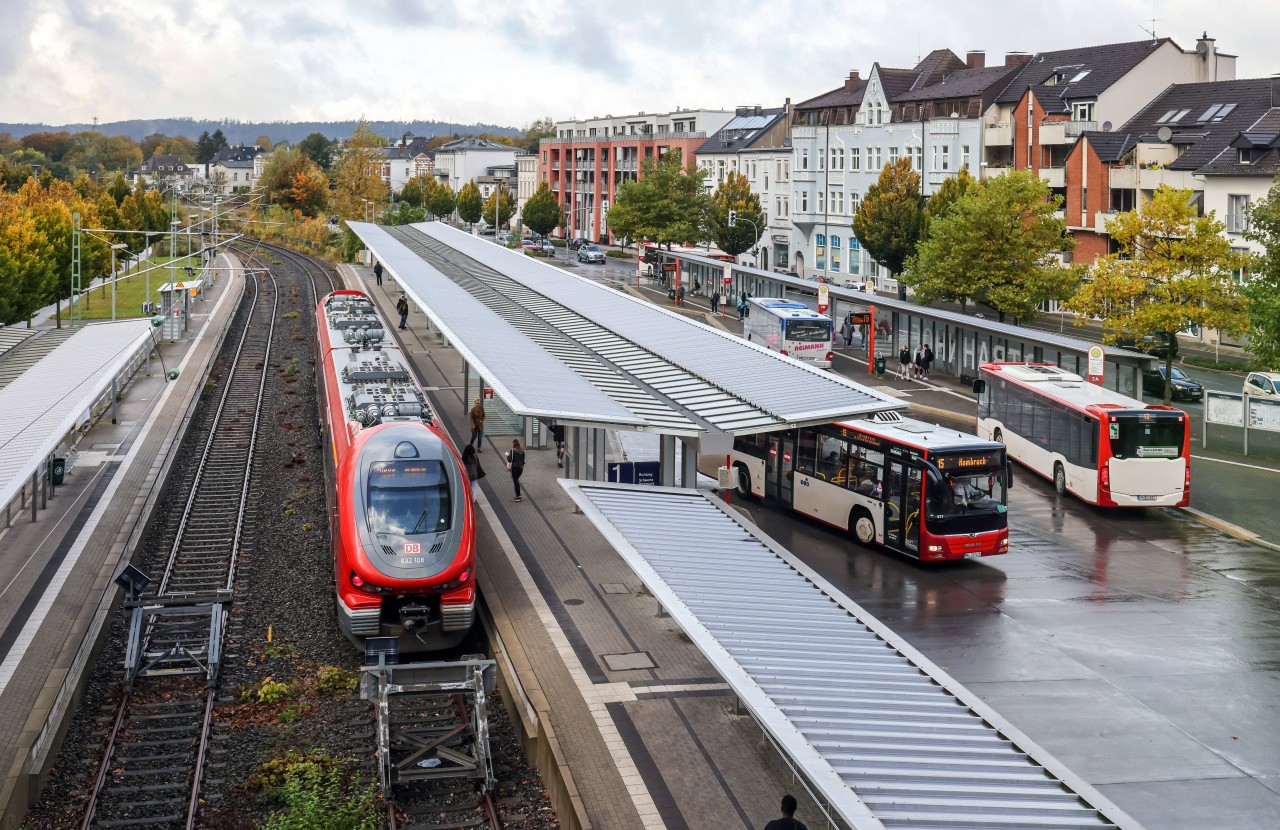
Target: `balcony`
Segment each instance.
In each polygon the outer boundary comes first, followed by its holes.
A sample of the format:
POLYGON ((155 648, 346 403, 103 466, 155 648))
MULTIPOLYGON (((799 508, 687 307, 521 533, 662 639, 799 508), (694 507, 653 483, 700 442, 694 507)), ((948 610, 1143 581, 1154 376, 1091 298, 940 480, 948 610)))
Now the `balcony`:
POLYGON ((1065 131, 1066 125, 1066 121, 1042 121, 1039 126, 1038 139, 1040 145, 1060 145, 1066 143, 1066 135, 1065 131))
POLYGON ((1083 121, 1074 120, 1066 122, 1065 133, 1065 137, 1070 140, 1077 138, 1085 131, 1096 131, 1098 128, 1096 121, 1083 121))
POLYGON ((958 175, 958 171, 929 171, 927 174, 927 180, 930 185, 940 185, 948 179, 958 175))
POLYGON ((559 172, 561 168, 560 162, 552 162, 551 167, 552 172, 559 172))
POLYGON ((1139 185, 1139 169, 1131 165, 1120 167, 1114 167, 1110 168, 1109 179, 1109 186, 1114 189, 1125 189, 1130 190, 1137 189, 1139 185))
POLYGON ((931 120, 928 123, 928 131, 930 135, 959 135, 959 123, 960 119, 958 117, 952 118, 947 118, 931 120))
POLYGON ((1005 174, 1014 168, 1007 166, 997 166, 989 165, 984 163, 979 170, 978 177, 983 180, 997 177, 1005 174))
POLYGON ((791 132, 793 141, 804 140, 815 140, 817 136, 817 131, 815 126, 793 126, 791 132))
POLYGON ((1107 229, 1108 223, 1118 215, 1116 211, 1095 211, 1093 218, 1093 229, 1096 233, 1105 234, 1110 233, 1107 229))
POLYGON ((844 185, 845 181, 845 174, 843 170, 831 170, 826 172, 826 180, 829 185, 844 185))
POLYGON ((1163 185, 1180 189, 1197 190, 1203 186, 1195 180, 1190 170, 1171 170, 1163 168, 1147 169, 1138 168, 1139 187, 1144 190, 1154 190, 1163 185))
POLYGON ((792 180, 800 182, 815 182, 818 178, 818 171, 810 170, 792 170, 792 180))
POLYGON ((993 147, 1011 147, 1013 142, 1013 134, 1012 125, 1008 122, 998 122, 994 124, 987 124, 984 129, 984 146, 993 147))
POLYGON ((1059 167, 1043 167, 1038 169, 1038 176, 1045 181, 1050 188, 1061 188, 1065 187, 1065 168, 1059 167))

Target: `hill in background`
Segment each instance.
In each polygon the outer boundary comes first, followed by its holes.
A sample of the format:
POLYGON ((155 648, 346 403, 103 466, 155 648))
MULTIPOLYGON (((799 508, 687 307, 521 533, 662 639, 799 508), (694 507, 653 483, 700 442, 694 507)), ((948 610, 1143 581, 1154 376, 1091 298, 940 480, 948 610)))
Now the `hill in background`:
MULTIPOLYGON (((137 141, 156 133, 172 136, 185 136, 195 141, 205 130, 211 133, 220 128, 230 144, 251 144, 261 135, 266 135, 275 143, 284 142, 297 143, 313 132, 319 132, 331 139, 346 140, 354 131, 358 121, 255 122, 228 120, 199 120, 187 118, 139 119, 96 124, 70 124, 54 126, 42 124, 14 124, 0 123, 0 133, 8 133, 15 139, 31 133, 66 131, 70 133, 95 130, 105 135, 123 135, 137 141)), ((524 131, 516 128, 487 124, 467 124, 433 121, 369 121, 370 126, 376 133, 385 137, 399 137, 406 133, 426 137, 439 135, 488 133, 492 135, 522 136, 524 131)))

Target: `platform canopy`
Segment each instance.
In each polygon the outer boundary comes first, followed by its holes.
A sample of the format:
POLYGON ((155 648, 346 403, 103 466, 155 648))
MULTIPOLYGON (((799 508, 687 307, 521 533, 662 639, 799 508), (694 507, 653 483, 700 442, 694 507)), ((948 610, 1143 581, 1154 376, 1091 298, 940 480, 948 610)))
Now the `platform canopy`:
POLYGON ((7 504, 69 433, 83 420, 85 412, 111 388, 114 379, 142 350, 150 348, 152 326, 148 319, 87 324, 34 364, 0 391, 0 504, 7 504))
MULTIPOLYGON (((386 228, 365 223, 349 223, 375 256, 517 414, 533 415, 520 391, 533 376, 509 357, 513 350, 530 350, 520 358, 548 373, 547 362, 557 362, 577 380, 542 392, 554 393, 560 411, 587 410, 585 384, 630 414, 635 420, 574 418, 673 435, 747 434, 836 421, 906 407, 902 401, 832 373, 817 369, 690 318, 438 222, 386 228), (474 302, 463 302, 456 289, 464 291, 474 302)), ((596 410, 605 408, 592 396, 596 410)))

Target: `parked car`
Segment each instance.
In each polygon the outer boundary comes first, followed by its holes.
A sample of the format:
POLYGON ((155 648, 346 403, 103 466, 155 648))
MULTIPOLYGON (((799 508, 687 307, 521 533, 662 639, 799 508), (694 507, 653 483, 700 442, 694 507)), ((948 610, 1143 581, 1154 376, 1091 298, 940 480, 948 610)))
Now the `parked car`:
POLYGON ((495 242, 500 245, 509 246, 512 240, 512 234, 504 232, 499 234, 495 238, 495 242))
POLYGON ((520 246, 523 250, 536 251, 542 251, 542 243, 533 239, 523 239, 520 246))
POLYGON ((1243 388, 1244 394, 1260 397, 1280 398, 1280 372, 1252 372, 1247 376, 1243 388))
POLYGON ((594 263, 594 262, 603 263, 607 260, 603 249, 595 245, 588 244, 577 247, 577 258, 579 262, 594 263))
POLYGON ((854 281, 845 281, 842 286, 844 288, 867 293, 871 293, 871 288, 866 282, 854 281))
POLYGON ((1162 358, 1167 357, 1171 353, 1175 358, 1178 353, 1178 342, 1176 336, 1165 332, 1156 332, 1137 338, 1119 339, 1116 345, 1122 348, 1138 350, 1162 358))
MULTIPOLYGON (((1173 400, 1201 401, 1204 396, 1204 387, 1184 373, 1179 367, 1173 366, 1172 371, 1171 391, 1173 400)), ((1143 387, 1146 394, 1158 397, 1163 397, 1165 384, 1165 367, 1161 365, 1143 373, 1143 387)))
POLYGON ((487 226, 479 229, 479 234, 482 236, 495 236, 495 228, 487 226))
POLYGON ((573 239, 568 243, 570 248, 575 251, 584 246, 591 244, 590 241, 584 238, 579 237, 573 239))
POLYGON ((545 254, 554 255, 556 250, 554 244, 548 239, 543 238, 540 243, 541 249, 545 254))

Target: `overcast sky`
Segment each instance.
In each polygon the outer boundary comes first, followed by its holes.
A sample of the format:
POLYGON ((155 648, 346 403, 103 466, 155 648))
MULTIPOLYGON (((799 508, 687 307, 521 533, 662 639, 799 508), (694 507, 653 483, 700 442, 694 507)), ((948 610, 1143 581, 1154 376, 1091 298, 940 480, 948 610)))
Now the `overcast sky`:
MULTIPOLYGON (((685 108, 721 108, 802 100, 837 86, 851 68, 865 72, 876 60, 887 66, 912 66, 919 54, 938 48, 987 50, 988 63, 1002 61, 1005 51, 1034 51, 1142 39, 1153 15, 1152 0, 1078 0, 1072 4, 1020 0, 877 2, 808 0, 649 0, 624 4, 601 0, 465 1, 455 0, 184 0, 0 0, 0 121, 59 124, 182 116, 258 120, 432 119, 464 123, 483 122, 522 127, 543 114, 557 119, 685 108)), ((1239 55, 1238 77, 1255 77, 1280 72, 1280 4, 1253 0, 1160 0, 1155 5, 1156 31, 1189 49, 1206 28, 1222 51, 1239 55)))

